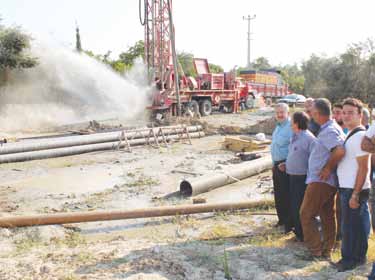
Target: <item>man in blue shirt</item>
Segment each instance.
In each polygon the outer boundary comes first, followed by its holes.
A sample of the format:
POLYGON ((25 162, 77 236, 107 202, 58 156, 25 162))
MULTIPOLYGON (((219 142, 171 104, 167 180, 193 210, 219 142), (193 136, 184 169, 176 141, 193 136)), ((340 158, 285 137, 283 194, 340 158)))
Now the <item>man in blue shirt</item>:
POLYGON ((313 115, 314 119, 320 126, 320 130, 316 141, 309 157, 307 177, 306 182, 308 185, 301 208, 300 214, 305 243, 314 257, 330 257, 335 242, 336 232, 336 226, 334 206, 334 198, 337 191, 337 178, 335 170, 338 162, 344 157, 345 151, 343 147, 345 136, 341 128, 332 118, 331 104, 326 98, 321 98, 314 101, 313 115), (320 235, 316 221, 315 216, 320 216, 323 229, 323 241, 321 241, 320 235))
POLYGON ((292 133, 291 124, 289 118, 289 108, 287 104, 281 103, 276 105, 275 109, 275 113, 277 124, 272 136, 271 153, 273 164, 272 172, 273 174, 274 196, 276 209, 278 217, 277 227, 283 225, 285 228, 285 232, 290 232, 293 227, 290 208, 289 179, 286 170, 285 162, 288 154, 288 149, 292 133))
POLYGON ((295 112, 292 117, 292 129, 294 133, 289 146, 289 151, 286 163, 286 171, 289 176, 290 197, 291 207, 291 213, 293 220, 295 237, 300 241, 303 241, 303 233, 299 214, 301 205, 303 201, 304 195, 306 188, 306 177, 308 166, 309 155, 316 140, 315 136, 308 130, 309 116, 304 112, 295 112))

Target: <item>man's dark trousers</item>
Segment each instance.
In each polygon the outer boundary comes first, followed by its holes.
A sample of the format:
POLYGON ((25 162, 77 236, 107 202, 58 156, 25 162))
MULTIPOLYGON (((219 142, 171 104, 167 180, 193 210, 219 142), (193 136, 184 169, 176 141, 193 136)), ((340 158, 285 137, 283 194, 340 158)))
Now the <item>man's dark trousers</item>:
POLYGON ((365 262, 368 248, 368 239, 370 232, 370 219, 367 201, 368 201, 368 191, 362 191, 360 198, 360 205, 356 210, 349 207, 349 202, 353 192, 353 189, 340 188, 339 191, 341 207, 341 225, 342 241, 341 252, 343 264, 349 267, 365 262))
POLYGON ((292 221, 290 210, 290 197, 289 178, 288 174, 279 170, 278 165, 284 161, 275 162, 272 169, 273 177, 274 194, 275 204, 277 215, 279 220, 279 224, 284 225, 286 230, 290 230, 293 226, 292 221))
POLYGON ((304 196, 307 186, 305 182, 306 180, 306 175, 289 175, 290 191, 290 201, 291 215, 293 220, 294 228, 294 232, 298 239, 302 241, 303 241, 303 233, 301 224, 300 219, 300 210, 303 200, 304 196))

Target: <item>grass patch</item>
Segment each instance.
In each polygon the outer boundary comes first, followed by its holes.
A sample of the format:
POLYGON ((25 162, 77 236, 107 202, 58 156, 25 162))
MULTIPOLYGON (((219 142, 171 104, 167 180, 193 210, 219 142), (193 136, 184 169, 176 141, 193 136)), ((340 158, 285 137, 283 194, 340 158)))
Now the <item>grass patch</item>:
POLYGON ((136 174, 132 172, 129 172, 125 175, 128 177, 133 178, 137 175, 136 174))
POLYGON ((266 247, 273 247, 278 248, 285 247, 287 242, 290 238, 290 236, 286 235, 282 232, 271 229, 269 229, 262 232, 257 233, 257 235, 253 237, 252 237, 248 240, 248 244, 253 246, 266 247))
POLYGON ((143 175, 143 176, 138 177, 135 181, 128 183, 125 184, 125 186, 130 187, 137 187, 148 186, 159 185, 160 183, 160 181, 151 177, 143 175))
POLYGON ((86 239, 79 233, 77 232, 72 231, 67 233, 65 238, 63 239, 53 239, 53 243, 58 246, 67 246, 71 248, 78 247, 76 246, 82 245, 86 245, 87 243, 86 239))
POLYGON ((316 273, 321 272, 326 268, 326 264, 325 264, 321 262, 312 262, 309 266, 304 269, 304 271, 311 273, 316 273))
POLYGON ((226 251, 224 247, 223 263, 223 267, 225 276, 224 276, 226 280, 231 280, 232 278, 230 274, 229 267, 227 251, 226 251))
POLYGON ((228 226, 218 224, 220 225, 215 225, 207 230, 200 234, 199 239, 204 240, 210 240, 226 238, 232 237, 238 235, 239 233, 232 228, 228 226))
POLYGON ((68 233, 66 238, 64 239, 64 243, 71 248, 76 247, 80 245, 84 245, 88 243, 87 242, 85 238, 80 234, 76 232, 72 232, 68 233))
POLYGON ((19 240, 18 240, 14 242, 16 249, 16 254, 21 254, 31 250, 33 248, 38 247, 44 245, 39 237, 29 236, 28 236, 23 239, 19 240))
POLYGON ((78 254, 74 256, 77 261, 81 263, 88 263, 96 259, 95 258, 90 252, 81 252, 79 253, 78 254))
POLYGON ((128 171, 125 175, 125 171, 122 177, 126 179, 131 179, 131 181, 124 184, 120 187, 126 187, 131 188, 148 186, 159 185, 160 181, 149 176, 146 176, 141 170, 137 169, 134 170, 136 171, 128 171))
POLYGON ((370 236, 369 240, 368 255, 368 260, 372 262, 374 262, 375 260, 375 235, 374 233, 370 236))
POLYGON ((64 280, 76 280, 80 279, 76 276, 72 274, 68 274, 70 275, 63 276, 63 277, 59 279, 64 280))

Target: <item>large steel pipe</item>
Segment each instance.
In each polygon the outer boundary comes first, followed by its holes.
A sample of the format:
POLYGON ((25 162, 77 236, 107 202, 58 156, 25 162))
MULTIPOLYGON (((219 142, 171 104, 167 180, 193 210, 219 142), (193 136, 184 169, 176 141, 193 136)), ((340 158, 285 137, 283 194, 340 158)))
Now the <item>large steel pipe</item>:
POLYGON ((5 227, 9 228, 14 227, 19 227, 41 225, 47 225, 73 223, 90 222, 99 221, 128 219, 170 216, 211 212, 216 211, 221 211, 247 209, 258 208, 264 206, 268 206, 273 205, 273 201, 257 201, 233 203, 203 204, 189 205, 168 206, 120 211, 100 211, 78 212, 70 213, 48 214, 24 216, 18 216, 0 217, 0 227, 5 227))
MULTIPOLYGON (((26 161, 33 160, 58 157, 67 156, 86 153, 98 151, 109 150, 117 149, 126 147, 127 143, 123 141, 121 142, 117 141, 115 142, 111 142, 77 146, 61 148, 29 152, 0 155, 0 163, 5 163, 26 161)), ((148 143, 156 143, 155 138, 150 138, 148 141, 145 137, 141 139, 137 139, 129 140, 128 142, 130 146, 134 146, 141 145, 148 143)), ((188 135, 181 135, 175 134, 173 135, 165 136, 166 140, 186 139, 188 135)), ((198 138, 204 136, 204 132, 194 132, 188 134, 192 138, 198 138)), ((160 144, 163 140, 163 136, 158 136, 160 137, 156 137, 160 144)))
MULTIPOLYGON (((123 138, 121 130, 115 132, 103 133, 99 133, 87 135, 71 136, 55 138, 31 140, 27 141, 4 144, 0 146, 0 155, 2 154, 21 153, 26 152, 60 148, 101 143, 118 141, 123 138)), ((144 129, 125 131, 127 139, 136 139, 148 137, 151 131, 156 134, 159 132, 160 128, 148 128, 144 129)), ((164 135, 182 133, 184 132, 184 126, 172 126, 170 127, 162 127, 164 135)), ((202 126, 187 126, 186 129, 189 132, 197 132, 202 130, 202 126)))
POLYGON ((220 173, 212 173, 204 175, 200 177, 189 180, 183 180, 180 184, 180 192, 182 195, 189 196, 195 195, 209 191, 220 187, 249 177, 255 175, 264 171, 272 168, 272 161, 270 156, 265 156, 265 157, 244 163, 238 165, 229 169, 221 171, 220 173))

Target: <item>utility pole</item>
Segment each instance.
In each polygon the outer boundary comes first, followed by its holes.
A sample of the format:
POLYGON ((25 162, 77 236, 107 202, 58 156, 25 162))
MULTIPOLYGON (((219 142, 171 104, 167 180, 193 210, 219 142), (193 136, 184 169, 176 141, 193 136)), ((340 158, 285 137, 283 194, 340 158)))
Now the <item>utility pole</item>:
POLYGON ((251 40, 251 31, 250 26, 251 20, 255 19, 256 17, 255 13, 253 16, 248 15, 247 17, 243 16, 243 20, 247 20, 248 22, 248 33, 247 31, 248 36, 247 41, 248 39, 247 54, 247 67, 250 68, 251 64, 250 48, 251 40))
POLYGON ((80 36, 79 27, 76 20, 76 50, 79 52, 83 51, 82 50, 81 41, 80 36))

